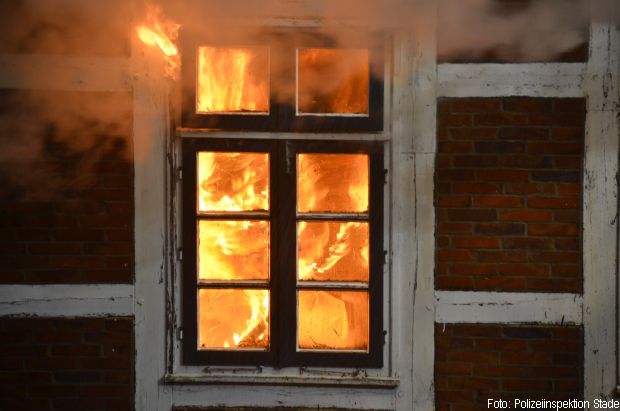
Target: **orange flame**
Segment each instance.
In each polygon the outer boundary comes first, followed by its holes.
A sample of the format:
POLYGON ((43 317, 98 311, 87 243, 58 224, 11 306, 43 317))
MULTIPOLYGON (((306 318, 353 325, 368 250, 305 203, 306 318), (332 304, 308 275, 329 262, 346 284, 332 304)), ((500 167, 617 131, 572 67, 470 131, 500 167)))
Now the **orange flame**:
MULTIPOLYGON (((198 225, 198 281, 239 281, 246 280, 267 281, 269 277, 269 222, 265 220, 226 220, 226 212, 267 212, 269 208, 269 155, 264 153, 221 152, 199 152, 197 158, 197 186, 198 212, 202 214, 217 213, 219 219, 199 220, 198 225)), ((199 290, 200 319, 199 340, 202 349, 266 349, 269 344, 269 291, 264 289, 217 288, 199 290)))
POLYGON ((299 50, 298 75, 299 103, 298 112, 303 113, 315 113, 361 115, 367 115, 369 106, 369 59, 368 50, 354 49, 333 49, 307 48, 299 50))
POLYGON ((166 74, 173 78, 177 78, 178 74, 179 62, 178 49, 175 43, 180 25, 171 21, 166 19, 162 14, 161 8, 151 4, 147 4, 147 14, 145 23, 141 24, 136 27, 136 32, 139 39, 145 44, 149 46, 157 46, 165 56, 167 64, 166 74))
POLYGON ((258 113, 269 113, 269 63, 268 50, 263 47, 228 48, 224 47, 208 47, 204 46, 198 48, 198 56, 197 113, 230 113, 235 112, 258 113))

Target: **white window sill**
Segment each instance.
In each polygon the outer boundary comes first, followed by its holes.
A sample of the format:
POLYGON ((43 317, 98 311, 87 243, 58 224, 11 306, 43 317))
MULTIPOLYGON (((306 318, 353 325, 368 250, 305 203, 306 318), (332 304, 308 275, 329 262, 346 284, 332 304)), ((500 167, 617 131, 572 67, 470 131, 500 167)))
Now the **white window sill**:
POLYGON ((321 376, 280 375, 278 376, 256 375, 215 375, 193 374, 180 374, 166 374, 164 377, 164 383, 174 385, 181 385, 185 384, 192 385, 219 385, 223 384, 234 385, 273 385, 314 386, 362 387, 384 389, 391 389, 397 387, 399 383, 399 379, 394 377, 371 377, 373 376, 355 377, 321 376))

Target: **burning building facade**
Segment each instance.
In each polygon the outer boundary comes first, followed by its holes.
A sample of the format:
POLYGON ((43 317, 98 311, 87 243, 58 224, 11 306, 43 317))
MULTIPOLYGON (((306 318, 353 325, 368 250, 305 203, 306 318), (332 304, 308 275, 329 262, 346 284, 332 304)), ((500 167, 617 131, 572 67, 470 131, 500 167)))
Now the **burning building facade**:
POLYGON ((562 4, 474 2, 459 17, 498 30, 496 43, 453 26, 455 15, 448 2, 340 5, 278 1, 259 7, 253 3, 240 16, 222 2, 199 1, 148 8, 61 0, 51 9, 26 1, 6 5, 0 72, 4 155, 0 154, 2 201, 0 316, 3 385, 0 409, 127 409, 156 410, 289 408, 463 410, 487 408, 487 399, 586 399, 614 397, 618 383, 617 249, 618 89, 620 38, 617 21, 600 19, 595 8, 588 27, 575 26, 572 15, 582 9, 561 10, 562 4), (94 34, 67 23, 75 19, 93 22, 94 34), (553 40, 531 41, 528 28, 553 40))

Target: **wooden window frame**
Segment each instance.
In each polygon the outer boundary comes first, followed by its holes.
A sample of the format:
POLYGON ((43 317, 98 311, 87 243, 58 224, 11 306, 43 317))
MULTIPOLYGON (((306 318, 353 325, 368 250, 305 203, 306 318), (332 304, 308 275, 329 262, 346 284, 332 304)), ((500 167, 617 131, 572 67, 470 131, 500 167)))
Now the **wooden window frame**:
MULTIPOLYGON (((193 365, 248 365, 281 367, 292 366, 352 367, 379 368, 383 366, 384 331, 383 326, 383 268, 384 262, 383 239, 383 198, 384 184, 383 143, 367 141, 289 140, 184 138, 182 145, 183 167, 183 236, 184 246, 182 296, 182 319, 184 334, 182 350, 183 363, 193 365), (296 346, 296 293, 298 288, 296 278, 296 222, 301 219, 296 213, 296 156, 300 153, 321 153, 344 154, 361 153, 369 155, 369 210, 368 214, 370 242, 369 271, 369 349, 367 353, 340 351, 297 351, 296 346), (207 287, 197 284, 197 223, 198 219, 221 219, 224 213, 212 217, 198 216, 196 204, 197 198, 196 155, 199 151, 242 152, 264 152, 270 154, 270 208, 268 217, 254 217, 261 220, 268 219, 270 223, 270 275, 268 288, 270 292, 270 351, 230 350, 199 350, 197 346, 198 326, 197 289, 207 287)), ((228 219, 249 218, 242 213, 225 214, 228 219)), ((304 287, 304 289, 323 289, 320 287, 304 287)), ((304 215, 303 220, 313 219, 304 215)), ((350 289, 344 286, 339 289, 350 289)))
POLYGON ((383 130, 384 64, 383 58, 384 50, 383 46, 385 34, 381 33, 375 34, 371 45, 363 41, 350 41, 345 44, 336 44, 333 40, 309 30, 295 30, 291 41, 274 41, 292 33, 283 31, 261 33, 252 39, 233 41, 219 37, 208 38, 186 31, 181 33, 182 54, 181 91, 181 127, 196 129, 213 129, 235 131, 308 132, 377 132, 383 130), (197 50, 198 46, 231 47, 253 47, 264 46, 269 48, 270 60, 286 61, 286 67, 276 74, 271 68, 269 74, 270 88, 270 110, 268 115, 244 114, 201 114, 195 112, 197 72, 196 68, 197 50), (296 115, 296 69, 297 49, 311 47, 342 49, 367 49, 369 53, 369 99, 368 116, 329 116, 308 114, 300 116, 296 115), (285 93, 277 99, 274 91, 276 87, 285 93))

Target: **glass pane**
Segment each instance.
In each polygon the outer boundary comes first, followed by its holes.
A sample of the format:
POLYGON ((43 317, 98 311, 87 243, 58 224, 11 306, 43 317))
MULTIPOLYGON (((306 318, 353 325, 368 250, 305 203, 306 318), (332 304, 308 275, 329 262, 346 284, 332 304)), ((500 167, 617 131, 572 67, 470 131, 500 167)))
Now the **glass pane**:
POLYGON ((233 221, 201 220, 198 224, 198 270, 199 280, 267 280, 269 276, 269 222, 262 221, 237 220, 233 221))
POLYGON ((299 290, 298 295, 298 346, 302 349, 312 349, 323 350, 327 349, 344 350, 361 350, 368 351, 369 343, 369 299, 367 291, 313 291, 299 290))
POLYGON ((368 223, 360 222, 310 222, 300 221, 298 225, 298 279, 304 281, 356 281, 367 282, 369 273, 369 228, 368 223))
POLYGON ((269 209, 269 155, 265 153, 223 152, 199 152, 197 160, 198 194, 198 211, 204 212, 241 211, 256 211, 269 209))
POLYGON ((298 207, 298 212, 348 212, 363 213, 368 211, 369 185, 369 165, 368 156, 364 154, 299 154, 297 159, 298 167, 297 195, 298 207))
POLYGON ((229 349, 242 348, 269 349, 269 290, 239 289, 200 289, 199 294, 198 314, 199 322, 199 349, 229 349))
POLYGON ((269 50, 265 47, 237 47, 233 48, 204 46, 198 48, 197 87, 196 97, 197 113, 206 114, 206 113, 265 114, 269 113, 269 50))
POLYGON ((298 113, 367 115, 369 104, 369 59, 367 50, 347 49, 338 49, 307 48, 298 50, 298 113))

